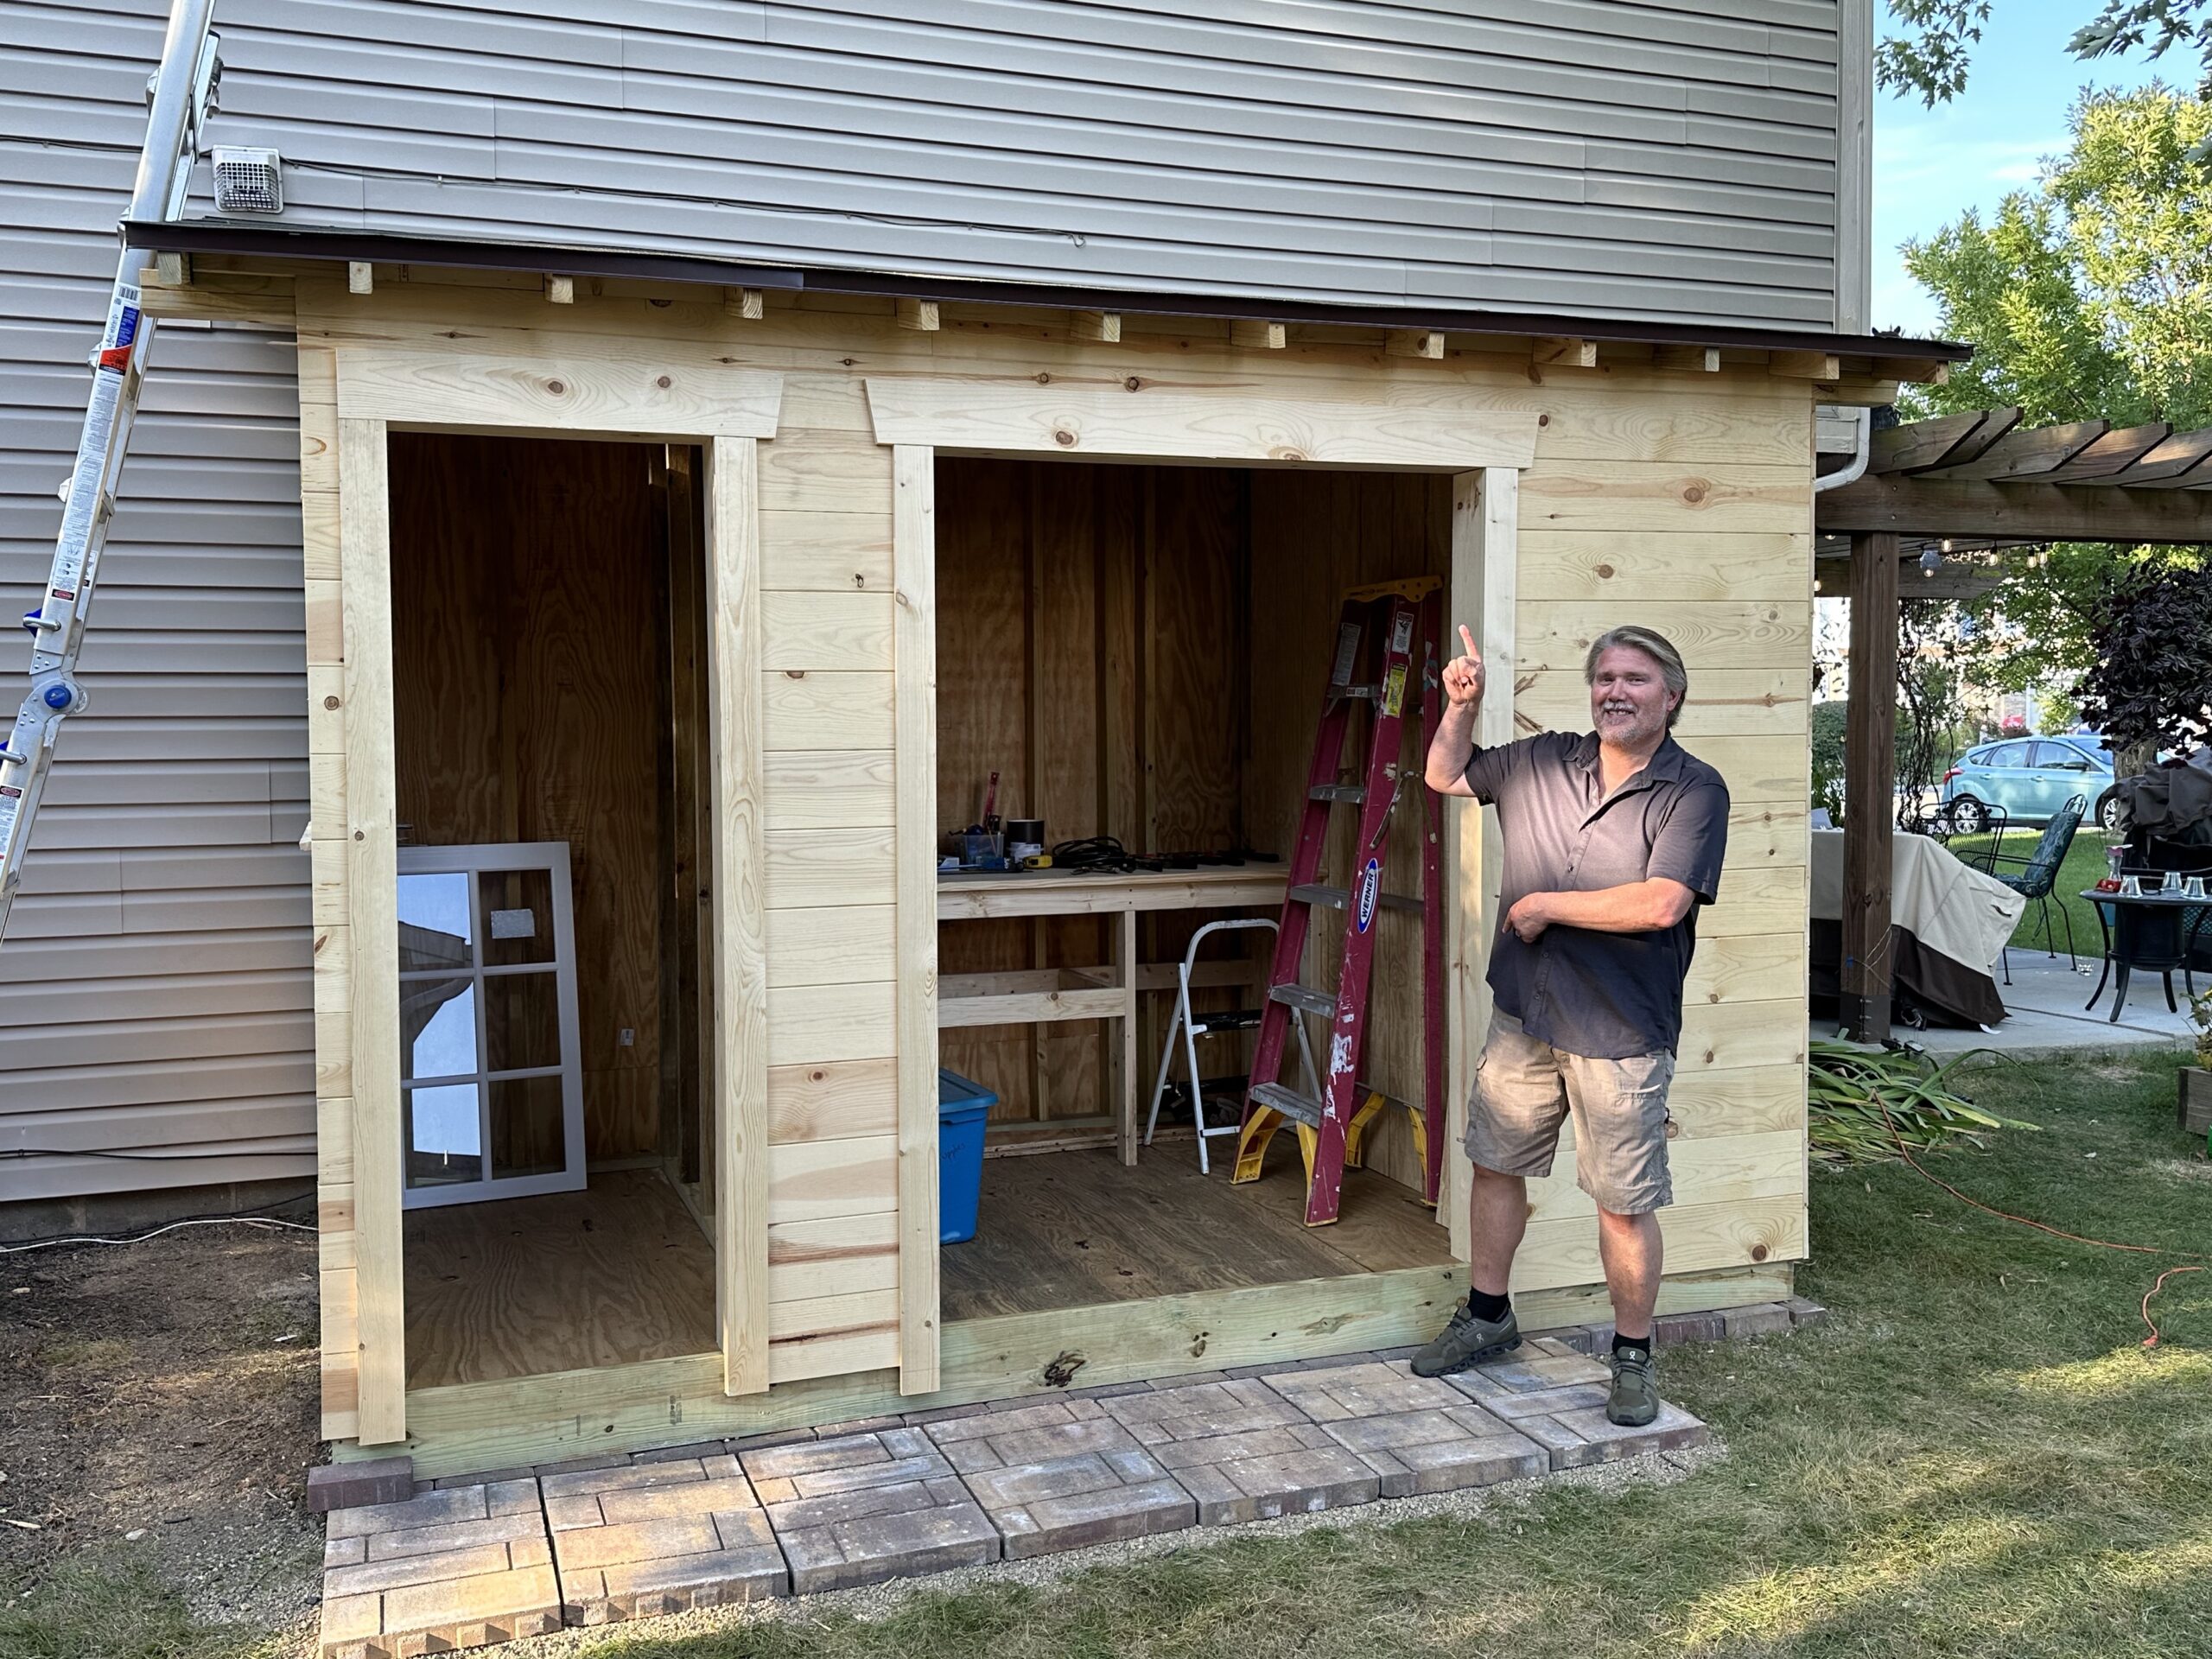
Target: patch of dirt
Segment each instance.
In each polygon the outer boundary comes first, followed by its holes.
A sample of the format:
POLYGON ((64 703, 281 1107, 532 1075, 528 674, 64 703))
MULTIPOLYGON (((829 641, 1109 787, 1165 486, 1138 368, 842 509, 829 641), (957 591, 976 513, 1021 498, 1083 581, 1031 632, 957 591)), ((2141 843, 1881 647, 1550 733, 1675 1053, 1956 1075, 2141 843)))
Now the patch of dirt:
POLYGON ((60 1560, 96 1551, 135 1554, 178 1592, 198 1619, 276 1631, 311 1621, 318 1603, 321 1526, 303 1510, 306 1469, 318 1459, 316 1244, 313 1234, 231 1226, 195 1227, 129 1246, 69 1246, 0 1256, 0 1577, 32 1580, 60 1560))

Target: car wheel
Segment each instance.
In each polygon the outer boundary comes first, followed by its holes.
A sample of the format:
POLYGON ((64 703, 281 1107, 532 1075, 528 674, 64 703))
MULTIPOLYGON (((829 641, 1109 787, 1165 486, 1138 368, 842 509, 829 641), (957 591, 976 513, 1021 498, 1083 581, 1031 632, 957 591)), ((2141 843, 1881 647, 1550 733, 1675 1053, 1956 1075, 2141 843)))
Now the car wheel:
POLYGON ((1969 836, 1981 833, 1987 826, 1988 815, 1981 802, 1971 796, 1962 795, 1955 798, 1948 806, 1948 812, 1953 833, 1969 836))
POLYGON ((2119 833, 2120 804, 2118 800, 2116 791, 2108 791, 2098 800, 2094 810, 2095 820, 2102 832, 2108 836, 2119 833))

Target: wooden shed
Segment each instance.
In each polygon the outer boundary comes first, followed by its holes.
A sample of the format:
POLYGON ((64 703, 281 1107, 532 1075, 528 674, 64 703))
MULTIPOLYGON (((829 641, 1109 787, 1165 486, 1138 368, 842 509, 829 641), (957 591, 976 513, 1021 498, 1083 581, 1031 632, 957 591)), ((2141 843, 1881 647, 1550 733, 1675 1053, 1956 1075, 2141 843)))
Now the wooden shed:
MULTIPOLYGON (((1735 805, 1721 900, 1703 917, 1681 1057, 1665 1310, 1774 1300, 1803 1255, 1807 765, 1815 407, 1936 369, 1877 340, 1719 343, 1618 324, 1589 339, 1198 315, 702 283, 698 270, 599 276, 235 251, 201 230, 191 270, 147 291, 156 315, 263 320, 297 329, 305 543, 325 1431, 344 1458, 406 1448, 429 1475, 1425 1340, 1459 1294, 1465 1163, 1452 1141, 1443 1204, 1426 1209, 1403 1124, 1383 1128, 1333 1228, 1306 1229, 1294 1153, 1249 1185, 1199 1175, 1187 1125, 1136 1147, 1181 947, 1198 914, 1272 914, 1284 878, 1262 861, 1145 876, 1070 904, 1071 879, 940 876, 940 840, 979 815, 985 779, 1054 842, 1110 834, 1132 849, 1287 850, 1345 588, 1433 575, 1492 664, 1485 738, 1587 723, 1582 652, 1604 626, 1633 619, 1677 641, 1693 677, 1681 739, 1727 776, 1735 805), (939 1244, 939 1066, 995 1091, 977 1238, 939 1244)), ((1445 819, 1449 1099, 1462 1102, 1482 1029, 1491 905, 1483 813, 1455 802, 1445 819)), ((1525 1325, 1598 1317, 1604 1303, 1589 1201, 1565 1175, 1538 1185, 1516 1287, 1525 1325)), ((1416 1096, 1420 1025, 1410 946, 1385 936, 1368 1071, 1416 1096)), ((1262 964, 1224 954, 1205 978, 1227 997, 1262 964)))

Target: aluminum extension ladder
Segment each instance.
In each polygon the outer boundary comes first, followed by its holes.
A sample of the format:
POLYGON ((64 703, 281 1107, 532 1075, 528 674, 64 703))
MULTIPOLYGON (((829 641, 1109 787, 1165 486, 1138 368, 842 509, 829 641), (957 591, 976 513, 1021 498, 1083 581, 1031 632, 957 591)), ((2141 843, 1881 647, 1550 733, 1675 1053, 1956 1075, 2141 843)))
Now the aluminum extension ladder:
MULTIPOLYGON (((122 248, 100 345, 92 359, 92 382, 48 582, 40 606, 22 619, 33 641, 29 691, 0 751, 0 940, 5 930, 61 721, 88 706, 74 672, 155 328, 141 310, 142 250, 122 248)), ((131 221, 175 220, 182 212, 196 156, 205 145, 207 118, 216 109, 220 71, 219 42, 209 33, 214 0, 175 0, 158 67, 149 84, 149 120, 128 213, 131 221)))
POLYGON ((1440 802, 1415 770, 1411 779, 1421 818, 1421 894, 1417 898, 1383 893, 1381 886, 1390 819, 1408 780, 1401 757, 1405 724, 1417 716, 1422 755, 1433 740, 1440 713, 1441 582, 1433 577, 1355 588, 1344 601, 1338 648, 1325 698, 1241 1128, 1233 1183, 1260 1179, 1269 1141, 1286 1123, 1295 1127, 1306 1177, 1306 1225, 1327 1225, 1338 1217, 1344 1170, 1361 1166, 1363 1135, 1391 1099, 1358 1077, 1367 1022, 1376 925, 1384 911, 1408 911, 1420 918, 1424 1098, 1418 1107, 1406 1102, 1423 1173, 1423 1197, 1433 1205, 1439 1193, 1445 1120, 1440 802), (1305 1014, 1330 1021, 1325 1077, 1319 1098, 1278 1081, 1292 1020, 1306 1048, 1305 1014), (1344 928, 1334 991, 1301 984, 1298 976, 1315 909, 1342 912, 1344 928), (1332 805, 1359 809, 1352 868, 1343 888, 1319 883, 1332 805), (1361 784, 1338 783, 1352 702, 1366 701, 1370 710, 1361 784), (1365 683, 1353 681, 1361 664, 1370 664, 1365 683))

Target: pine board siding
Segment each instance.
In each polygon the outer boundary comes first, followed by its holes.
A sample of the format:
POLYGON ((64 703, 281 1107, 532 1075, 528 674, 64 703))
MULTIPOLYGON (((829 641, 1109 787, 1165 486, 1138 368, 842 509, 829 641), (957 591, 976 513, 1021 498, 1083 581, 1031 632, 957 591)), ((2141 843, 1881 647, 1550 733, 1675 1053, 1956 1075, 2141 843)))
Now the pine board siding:
MULTIPOLYGON (((313 1182, 316 1125, 307 855, 297 849, 308 810, 296 391, 289 332, 178 322, 162 327, 79 666, 92 708, 68 723, 0 958, 0 1147, 50 1154, 0 1164, 0 1202, 270 1179, 313 1182)), ((162 9, 137 0, 124 9, 0 6, 0 165, 10 181, 0 210, 0 610, 11 619, 38 603, 60 520, 54 486, 69 472, 114 257, 113 226, 126 200, 143 130, 143 81, 161 41, 162 9)), ((19 642, 0 652, 0 702, 10 719, 24 691, 25 651, 19 642)))
MULTIPOLYGON (((820 0, 810 4, 643 0, 619 10, 493 0, 226 0, 217 16, 227 66, 218 142, 276 144, 287 158, 288 221, 696 252, 823 267, 1359 303, 1479 305, 1822 329, 1839 326, 1839 200, 1846 264, 1866 256, 1850 211, 1864 194, 1838 177, 1839 37, 1857 0, 1743 0, 1707 5, 1471 0, 1464 4, 1225 0, 1198 15, 1168 0, 820 0)), ((150 0, 82 7, 0 4, 11 49, 0 91, 36 92, 56 74, 92 100, 134 100, 152 39, 150 0)), ((22 139, 80 143, 92 124, 75 100, 36 97, 10 118, 22 139)))

